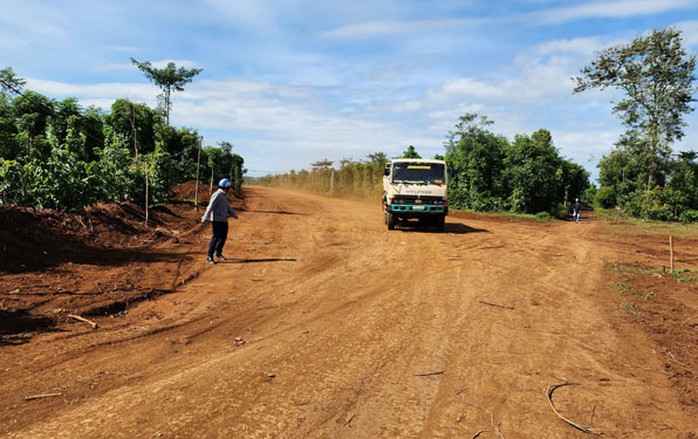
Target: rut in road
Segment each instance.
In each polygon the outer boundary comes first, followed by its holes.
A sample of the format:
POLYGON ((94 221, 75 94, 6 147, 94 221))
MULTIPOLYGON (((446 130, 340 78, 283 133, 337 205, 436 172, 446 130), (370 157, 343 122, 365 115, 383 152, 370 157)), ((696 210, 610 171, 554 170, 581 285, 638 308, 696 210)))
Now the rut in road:
POLYGON ((125 341, 101 345, 67 362, 74 371, 107 369, 127 376, 102 393, 73 406, 57 407, 43 419, 10 433, 8 437, 426 437, 467 437, 550 438, 586 437, 555 416, 543 392, 547 386, 567 381, 579 384, 557 389, 555 405, 568 417, 612 437, 674 437, 693 428, 666 387, 660 363, 640 335, 617 333, 605 304, 604 265, 609 255, 596 238, 597 225, 448 218, 445 233, 411 230, 385 231, 378 200, 346 200, 260 187, 248 187, 248 208, 233 226, 227 253, 234 259, 211 268, 175 294, 141 306, 172 314, 162 322, 172 328, 125 341))

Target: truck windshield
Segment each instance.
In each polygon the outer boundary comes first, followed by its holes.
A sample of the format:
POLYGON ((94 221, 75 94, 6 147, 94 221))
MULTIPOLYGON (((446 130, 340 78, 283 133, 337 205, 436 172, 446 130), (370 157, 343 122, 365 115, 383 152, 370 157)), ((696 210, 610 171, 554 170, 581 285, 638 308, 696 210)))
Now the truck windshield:
POLYGON ((444 184, 445 180, 445 168, 444 164, 438 163, 406 163, 396 162, 393 166, 393 174, 392 179, 393 183, 431 184, 444 184))

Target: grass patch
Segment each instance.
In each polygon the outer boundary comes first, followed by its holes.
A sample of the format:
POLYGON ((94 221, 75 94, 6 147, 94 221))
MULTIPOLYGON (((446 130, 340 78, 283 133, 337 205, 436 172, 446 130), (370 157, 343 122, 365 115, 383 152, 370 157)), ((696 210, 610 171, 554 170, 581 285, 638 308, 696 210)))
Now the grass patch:
POLYGON ((638 295, 638 293, 632 289, 629 285, 622 281, 617 281, 613 283, 615 284, 614 285, 619 291, 622 296, 633 296, 638 295))
POLYGON ((613 264, 610 269, 615 273, 620 274, 631 274, 654 275, 667 275, 676 280, 683 283, 695 283, 698 279, 698 270, 686 268, 682 269, 668 270, 664 268, 653 268, 647 269, 635 266, 613 264))
POLYGON ((636 314, 637 312, 637 308, 634 302, 625 302, 627 303, 622 303, 620 304, 620 308, 626 311, 631 314, 636 314))
POLYGON ((674 222, 647 220, 629 217, 622 214, 617 211, 609 209, 596 209, 595 212, 599 218, 608 223, 603 230, 604 233, 624 235, 635 235, 639 233, 653 235, 666 235, 689 236, 694 236, 698 235, 698 224, 694 223, 690 224, 674 222))

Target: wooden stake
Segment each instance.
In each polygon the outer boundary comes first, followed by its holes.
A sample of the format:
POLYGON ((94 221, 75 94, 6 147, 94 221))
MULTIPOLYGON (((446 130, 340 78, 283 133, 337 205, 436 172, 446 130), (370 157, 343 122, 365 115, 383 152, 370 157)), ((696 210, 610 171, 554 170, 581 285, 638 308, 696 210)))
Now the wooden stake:
POLYGON ((674 262, 673 243, 673 238, 670 234, 669 238, 670 252, 670 273, 674 274, 673 273, 674 271, 674 262))
POLYGON ((197 169, 196 174, 195 193, 194 202, 195 206, 195 210, 198 211, 198 192, 200 175, 200 165, 202 145, 202 137, 199 137, 199 145, 197 157, 197 169))

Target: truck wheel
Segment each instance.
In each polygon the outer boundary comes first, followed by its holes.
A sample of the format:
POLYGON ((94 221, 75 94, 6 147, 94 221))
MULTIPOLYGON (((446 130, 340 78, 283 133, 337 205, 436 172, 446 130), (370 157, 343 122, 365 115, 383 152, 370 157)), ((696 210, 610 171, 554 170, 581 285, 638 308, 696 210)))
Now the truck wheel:
POLYGON ((443 215, 441 215, 437 217, 436 222, 436 227, 437 231, 441 232, 444 230, 445 224, 445 216, 443 215))
POLYGON ((391 213, 386 213, 386 219, 388 230, 393 230, 395 229, 396 221, 395 216, 391 213))

